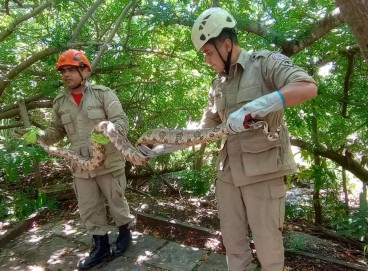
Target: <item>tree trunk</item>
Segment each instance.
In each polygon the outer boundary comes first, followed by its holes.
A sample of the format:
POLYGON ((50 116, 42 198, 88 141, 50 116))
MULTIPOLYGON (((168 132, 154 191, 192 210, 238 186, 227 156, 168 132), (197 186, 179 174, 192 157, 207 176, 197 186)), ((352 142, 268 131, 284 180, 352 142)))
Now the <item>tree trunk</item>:
POLYGON ((336 5, 340 10, 342 14, 344 19, 352 31, 356 39, 361 51, 364 58, 368 61, 368 36, 366 31, 368 23, 368 1, 364 0, 336 0, 336 5))
POLYGON ((367 192, 367 187, 364 183, 363 186, 363 188, 359 198, 360 209, 360 213, 362 218, 362 223, 361 228, 362 226, 361 232, 361 236, 360 241, 365 241, 367 237, 368 224, 365 219, 368 213, 368 209, 367 192))
POLYGON ((342 182, 344 197, 345 207, 345 211, 346 215, 349 215, 349 203, 348 192, 347 185, 346 172, 344 168, 342 168, 342 182))
MULTIPOLYGON (((317 174, 313 174, 317 177, 314 178, 313 202, 313 206, 315 217, 315 223, 319 225, 322 224, 322 209, 320 197, 320 188, 322 183, 321 178, 322 177, 317 174)), ((311 124, 312 126, 312 139, 315 146, 319 146, 318 137, 318 125, 316 117, 315 118, 316 114, 313 115, 311 124)), ((314 156, 314 164, 316 168, 317 169, 321 167, 321 158, 318 154, 314 152, 313 154, 314 156)))
MULTIPOLYGON (((27 128, 31 126, 25 102, 19 102, 19 108, 20 112, 23 122, 25 128, 27 128)), ((38 162, 34 161, 33 164, 33 168, 35 179, 35 185, 37 188, 41 188, 43 186, 41 178, 41 174, 38 162)))
MULTIPOLYGON (((313 206, 315 218, 315 224, 320 225, 322 224, 322 209, 320 196, 320 192, 321 180, 319 175, 314 181, 313 200, 313 206)), ((314 161, 315 164, 319 169, 321 165, 320 157, 319 156, 315 156, 314 161)))
POLYGON ((197 153, 193 163, 193 169, 199 171, 202 169, 203 160, 203 156, 206 148, 206 143, 200 145, 200 149, 197 153))

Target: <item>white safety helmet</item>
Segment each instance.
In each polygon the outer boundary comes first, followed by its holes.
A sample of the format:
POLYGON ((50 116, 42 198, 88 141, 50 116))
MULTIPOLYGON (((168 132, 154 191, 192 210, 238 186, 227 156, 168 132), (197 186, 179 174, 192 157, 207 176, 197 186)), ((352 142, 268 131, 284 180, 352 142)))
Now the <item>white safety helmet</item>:
POLYGON ((196 49, 199 51, 202 46, 207 43, 210 39, 218 36, 224 28, 234 28, 236 24, 234 17, 227 11, 221 8, 217 7, 213 7, 208 9, 201 13, 194 23, 191 35, 192 41, 196 49))

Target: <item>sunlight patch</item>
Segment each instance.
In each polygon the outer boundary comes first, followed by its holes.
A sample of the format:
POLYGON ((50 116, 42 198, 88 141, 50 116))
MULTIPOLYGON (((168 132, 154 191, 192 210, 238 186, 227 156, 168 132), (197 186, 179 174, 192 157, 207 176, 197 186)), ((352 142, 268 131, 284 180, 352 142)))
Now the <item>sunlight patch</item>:
POLYGON ((32 243, 36 243, 40 242, 43 238, 42 236, 32 235, 29 241, 27 242, 32 243))
POLYGON ((27 266, 27 270, 32 271, 44 271, 45 269, 43 267, 37 266, 27 266))
POLYGON ((144 254, 146 255, 139 255, 137 258, 136 263, 139 264, 140 264, 146 261, 152 256, 153 256, 153 252, 149 251, 144 251, 144 254))

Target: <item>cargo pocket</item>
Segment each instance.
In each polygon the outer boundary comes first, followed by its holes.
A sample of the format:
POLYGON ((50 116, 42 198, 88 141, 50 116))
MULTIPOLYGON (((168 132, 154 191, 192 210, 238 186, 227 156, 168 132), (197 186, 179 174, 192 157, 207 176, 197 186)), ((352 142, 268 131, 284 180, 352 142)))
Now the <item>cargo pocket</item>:
POLYGON ((122 197, 122 190, 120 184, 119 179, 120 178, 116 177, 114 178, 113 179, 113 184, 112 195, 112 199, 120 198, 119 199, 122 197))
POLYGON ((250 177, 253 176, 257 176, 267 174, 274 173, 280 170, 282 165, 281 160, 281 145, 279 141, 270 141, 266 138, 261 130, 255 130, 253 131, 248 131, 247 139, 240 140, 241 149, 245 175, 250 177))
POLYGON ((250 86, 246 87, 240 88, 238 92, 237 91, 236 103, 241 103, 248 102, 257 98, 261 96, 262 95, 262 91, 261 86, 250 86))
POLYGON ((113 143, 108 143, 110 144, 105 145, 106 153, 106 158, 104 163, 104 167, 107 169, 108 169, 119 166, 124 167, 125 165, 125 160, 123 156, 112 144, 113 143), (111 144, 112 148, 107 147, 111 144))
POLYGON ((271 199, 278 199, 286 196, 286 189, 283 181, 283 177, 281 177, 280 180, 280 182, 270 184, 269 187, 270 195, 271 199))
POLYGON ((285 203, 286 189, 284 184, 283 177, 282 178, 281 176, 280 181, 272 183, 269 186, 270 197, 272 201, 272 205, 271 205, 273 209, 272 211, 274 223, 279 230, 281 231, 283 227, 285 214, 285 203))
POLYGON ((112 177, 112 182, 111 197, 114 202, 120 202, 121 198, 124 197, 125 192, 126 184, 125 174, 120 170, 111 173, 112 177))
POLYGON ((70 136, 75 135, 75 130, 74 125, 72 121, 71 116, 70 114, 65 114, 61 116, 61 121, 64 126, 66 131, 69 137, 70 136))
POLYGON ((104 120, 107 118, 105 113, 104 110, 100 109, 98 110, 89 110, 88 113, 88 120, 89 118, 94 125, 95 125, 104 120))

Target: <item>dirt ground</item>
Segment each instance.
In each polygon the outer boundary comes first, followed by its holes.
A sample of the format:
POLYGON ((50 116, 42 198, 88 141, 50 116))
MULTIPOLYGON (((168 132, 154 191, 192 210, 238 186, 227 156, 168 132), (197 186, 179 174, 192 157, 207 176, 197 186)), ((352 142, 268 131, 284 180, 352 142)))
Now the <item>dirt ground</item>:
MULTIPOLYGON (((143 213, 203 227, 219 233, 211 238, 201 236, 201 232, 186 230, 165 224, 145 222, 137 223, 135 230, 169 240, 196 247, 214 250, 219 253, 226 253, 221 241, 221 235, 219 231, 219 221, 217 217, 216 202, 213 191, 204 197, 196 197, 179 190, 175 191, 175 179, 171 183, 171 187, 163 183, 156 187, 154 195, 150 194, 150 179, 132 180, 128 179, 128 187, 126 193, 126 197, 130 205, 133 214, 143 213)), ((304 221, 294 222, 286 221, 284 229, 285 240, 291 244, 291 249, 286 248, 285 266, 287 270, 298 270, 302 271, 317 270, 368 270, 368 266, 357 269, 336 263, 338 261, 361 265, 368 264, 363 252, 351 243, 340 240, 332 240, 311 224, 304 221), (300 253, 295 253, 295 243, 299 243, 303 239, 303 249, 299 250, 300 253)), ((71 178, 68 168, 47 164, 41 167, 44 185, 47 188, 56 187, 64 189, 71 187, 71 178)), ((46 220, 59 219, 66 219, 77 214, 77 202, 72 198, 58 202, 60 210, 51 213, 46 220)), ((22 182, 32 182, 32 173, 25 178, 22 182)), ((13 191, 18 188, 13 186, 1 188, 13 191)), ((255 263, 257 261, 255 253, 255 263)))

